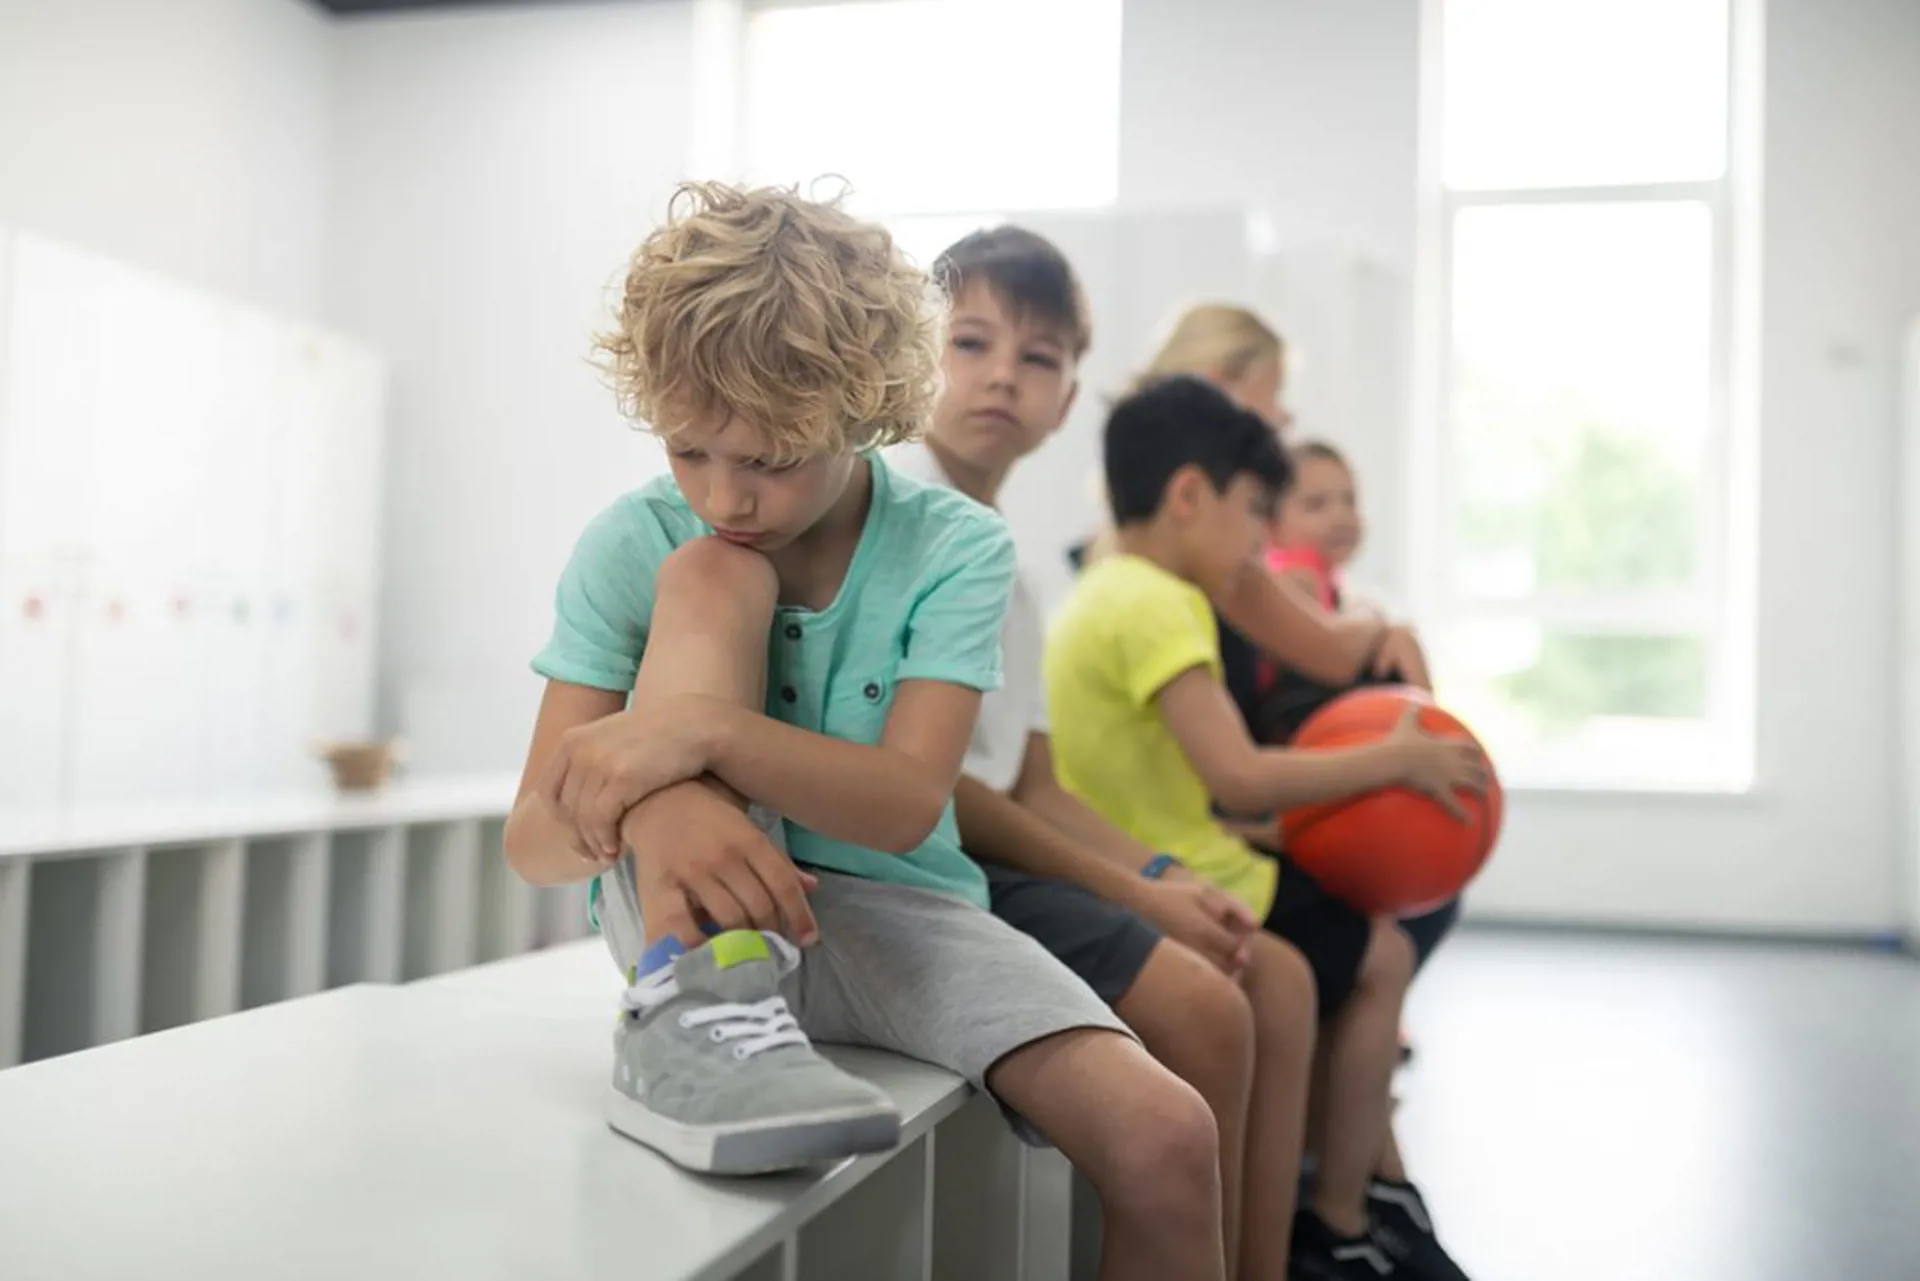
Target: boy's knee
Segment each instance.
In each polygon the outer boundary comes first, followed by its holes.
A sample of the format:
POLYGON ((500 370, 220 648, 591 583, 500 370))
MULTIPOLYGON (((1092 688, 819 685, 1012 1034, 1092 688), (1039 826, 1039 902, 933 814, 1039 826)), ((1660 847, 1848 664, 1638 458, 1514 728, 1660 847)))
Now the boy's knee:
POLYGON ((1188 952, 1182 959, 1192 963, 1182 967, 1177 981, 1158 996, 1169 1008, 1170 1018, 1165 1020, 1181 1043, 1187 1059, 1205 1063, 1218 1071, 1232 1064, 1244 1068, 1252 1059, 1254 1031, 1251 1001, 1239 985, 1203 959, 1188 952))
POLYGON ((1218 1214, 1219 1133, 1216 1118, 1199 1092, 1170 1073, 1162 1071, 1157 1082, 1141 1092, 1124 1117, 1113 1116, 1113 1140, 1105 1146, 1101 1169, 1086 1171, 1110 1209, 1142 1216, 1178 1217, 1190 1213, 1208 1221, 1218 1214))
POLYGON ((1371 935, 1362 967, 1361 981, 1382 988, 1403 990, 1410 984, 1414 966, 1412 944, 1404 932, 1389 918, 1375 918, 1371 923, 1371 935))
POLYGON ((1316 981, 1311 965, 1297 948, 1284 940, 1269 935, 1256 938, 1249 968, 1249 988, 1259 1014, 1291 1015, 1311 1032, 1319 1017, 1316 981))
POLYGON ((704 537, 681 545, 665 557, 656 573, 655 588, 657 598, 705 596, 726 601, 736 607, 772 607, 778 596, 778 574, 765 556, 715 537, 704 537))

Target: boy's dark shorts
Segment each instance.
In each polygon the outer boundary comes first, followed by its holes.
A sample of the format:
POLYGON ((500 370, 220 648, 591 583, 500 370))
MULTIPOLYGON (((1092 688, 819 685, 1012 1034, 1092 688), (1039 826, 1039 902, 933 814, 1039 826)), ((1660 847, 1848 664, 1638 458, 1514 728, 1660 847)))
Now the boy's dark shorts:
POLYGON ((1134 912, 1069 883, 1040 878, 991 863, 984 863, 993 914, 1032 938, 1082 979, 1109 1006, 1117 1005, 1134 984, 1163 935, 1134 912))
POLYGON ((1366 916, 1327 894, 1310 876, 1282 854, 1263 849, 1281 864, 1275 900, 1264 922, 1265 929, 1292 944, 1308 962, 1314 978, 1320 1016, 1323 1020, 1338 1012, 1354 989, 1371 937, 1371 922, 1366 916))

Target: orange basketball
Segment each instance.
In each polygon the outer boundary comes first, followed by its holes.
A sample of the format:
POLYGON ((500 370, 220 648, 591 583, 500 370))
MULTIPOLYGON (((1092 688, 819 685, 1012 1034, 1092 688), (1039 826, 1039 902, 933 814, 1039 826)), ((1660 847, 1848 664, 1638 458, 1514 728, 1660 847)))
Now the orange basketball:
MULTIPOLYGON (((1287 812, 1281 826, 1287 854, 1332 895, 1369 914, 1414 916, 1456 897, 1482 867, 1497 840, 1503 816, 1503 795, 1497 778, 1491 778, 1485 795, 1460 795, 1469 820, 1460 823, 1429 798, 1399 786, 1287 812)), ((1394 731, 1408 705, 1419 706, 1419 726, 1428 733, 1477 742, 1468 730, 1422 691, 1412 687, 1369 687, 1343 694, 1311 717, 1293 740, 1292 747, 1310 749, 1360 746, 1382 740, 1394 731)))

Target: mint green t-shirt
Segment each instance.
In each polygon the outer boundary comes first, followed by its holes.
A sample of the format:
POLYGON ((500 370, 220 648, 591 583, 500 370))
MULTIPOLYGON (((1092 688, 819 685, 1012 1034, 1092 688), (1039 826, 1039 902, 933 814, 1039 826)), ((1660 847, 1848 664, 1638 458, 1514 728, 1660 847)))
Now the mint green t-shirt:
MULTIPOLYGON (((988 692, 1001 682, 1001 632, 1016 569, 1010 535, 999 515, 951 490, 903 477, 870 453, 872 491, 869 512, 844 581, 826 610, 778 607, 770 636, 766 715, 805 730, 864 745, 878 744, 898 684, 908 680, 944 681, 988 692)), ((551 680, 625 693, 631 691, 648 635, 656 569, 672 549, 713 532, 695 515, 668 475, 617 500, 588 525, 559 581, 554 632, 532 667, 551 680)), ((789 821, 784 835, 794 860, 848 874, 952 894, 987 907, 984 874, 961 850, 951 800, 928 840, 908 855, 891 855, 825 837, 789 821)))

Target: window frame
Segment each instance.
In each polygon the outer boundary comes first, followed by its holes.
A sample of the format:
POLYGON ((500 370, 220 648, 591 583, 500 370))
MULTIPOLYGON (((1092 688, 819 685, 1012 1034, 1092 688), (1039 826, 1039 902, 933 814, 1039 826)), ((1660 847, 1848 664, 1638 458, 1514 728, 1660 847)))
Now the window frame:
POLYGON ((1749 60, 1750 0, 1728 0, 1725 167, 1717 179, 1457 189, 1444 181, 1446 0, 1422 0, 1415 348, 1410 458, 1413 465, 1407 562, 1413 571, 1411 597, 1429 635, 1476 622, 1522 620, 1579 634, 1698 637, 1705 649, 1708 677, 1704 716, 1686 723, 1700 725, 1714 755, 1680 777, 1654 776, 1630 763, 1593 761, 1574 771, 1533 770, 1523 761, 1502 761, 1507 784, 1525 790, 1745 793, 1754 787, 1755 736, 1751 583, 1758 544, 1751 497, 1755 424, 1741 381, 1751 376, 1748 325, 1743 323, 1755 292, 1745 279, 1751 220, 1746 210, 1749 60), (1707 411, 1698 497, 1698 571, 1693 588, 1618 592, 1540 592, 1500 597, 1469 592, 1456 582, 1459 487, 1447 461, 1453 456, 1452 392, 1455 227, 1462 212, 1480 208, 1570 207, 1695 202, 1708 212, 1711 249, 1707 411))

